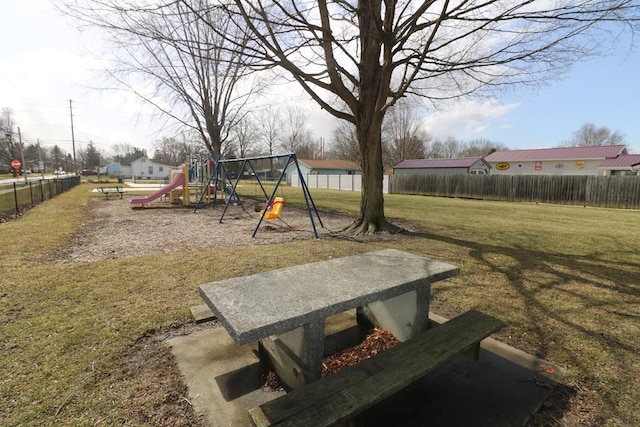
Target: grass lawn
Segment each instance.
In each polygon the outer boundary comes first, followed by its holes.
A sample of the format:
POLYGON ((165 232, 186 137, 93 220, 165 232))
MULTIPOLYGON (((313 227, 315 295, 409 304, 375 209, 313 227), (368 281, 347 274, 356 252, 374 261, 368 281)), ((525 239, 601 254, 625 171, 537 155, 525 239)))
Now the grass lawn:
MULTIPOLYGON (((640 211, 630 211, 393 195, 386 196, 386 217, 415 231, 410 236, 390 242, 360 242, 356 239, 321 239, 263 247, 250 246, 83 263, 52 264, 51 254, 68 244, 88 216, 86 184, 35 207, 19 220, 0 225, 0 346, 0 425, 198 425, 186 399, 186 391, 177 378, 153 374, 158 368, 171 369, 170 353, 158 344, 153 364, 138 357, 144 347, 155 345, 149 337, 170 333, 191 322, 188 306, 202 303, 196 288, 200 283, 335 257, 392 247, 461 266, 462 275, 433 285, 433 306, 447 317, 475 308, 508 322, 497 338, 567 368, 566 386, 557 388, 532 425, 640 425, 640 228, 640 211)), ((355 215, 359 207, 359 194, 326 190, 312 190, 318 208, 355 215)), ((298 189, 284 188, 278 191, 293 205, 304 202, 298 189)))

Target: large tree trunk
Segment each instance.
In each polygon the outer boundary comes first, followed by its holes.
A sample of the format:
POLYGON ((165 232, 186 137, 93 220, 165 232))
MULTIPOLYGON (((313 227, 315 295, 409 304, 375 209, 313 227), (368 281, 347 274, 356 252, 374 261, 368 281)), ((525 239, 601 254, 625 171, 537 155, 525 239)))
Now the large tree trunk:
POLYGON ((347 230, 360 234, 369 234, 379 232, 396 232, 400 230, 386 220, 384 210, 382 153, 381 132, 384 113, 383 106, 388 94, 388 78, 380 61, 382 36, 377 25, 381 20, 381 0, 360 0, 358 7, 360 26, 362 63, 360 70, 360 77, 359 98, 353 112, 355 117, 357 137, 361 155, 362 182, 360 216, 347 230))
POLYGON ((396 232, 400 229, 386 221, 384 210, 383 181, 383 172, 381 134, 381 119, 373 118, 369 120, 365 117, 361 117, 365 122, 358 125, 358 140, 362 158, 361 164, 362 180, 360 214, 357 220, 345 230, 359 234, 370 234, 378 232, 396 232))

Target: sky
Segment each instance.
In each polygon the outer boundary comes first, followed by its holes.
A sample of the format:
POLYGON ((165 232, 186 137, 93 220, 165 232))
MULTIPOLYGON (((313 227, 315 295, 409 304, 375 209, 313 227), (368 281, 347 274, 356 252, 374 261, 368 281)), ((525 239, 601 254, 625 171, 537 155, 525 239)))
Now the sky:
MULTIPOLYGON (((4 0, 2 7, 3 23, 0 27, 0 107, 12 109, 15 126, 19 126, 25 144, 40 142, 43 147, 59 146, 68 153, 72 152, 71 109, 73 114, 73 131, 76 148, 84 148, 91 140, 98 149, 109 155, 114 144, 125 144, 146 149, 151 156, 153 143, 163 135, 161 121, 133 95, 120 91, 98 90, 107 84, 103 77, 104 61, 92 54, 100 42, 77 32, 68 18, 59 15, 48 0, 4 0)), ((510 149, 525 149, 555 147, 571 138, 581 125, 590 123, 619 132, 624 136, 630 153, 640 154, 640 120, 637 103, 640 98, 640 50, 632 51, 628 37, 609 51, 609 56, 593 58, 575 65, 571 71, 561 79, 536 90, 524 89, 495 98, 467 102, 450 109, 431 113, 423 122, 424 129, 432 136, 438 138, 454 137, 459 140, 487 139, 501 143, 510 149)), ((315 137, 330 141, 334 120, 316 106, 307 108, 310 128, 315 137)))

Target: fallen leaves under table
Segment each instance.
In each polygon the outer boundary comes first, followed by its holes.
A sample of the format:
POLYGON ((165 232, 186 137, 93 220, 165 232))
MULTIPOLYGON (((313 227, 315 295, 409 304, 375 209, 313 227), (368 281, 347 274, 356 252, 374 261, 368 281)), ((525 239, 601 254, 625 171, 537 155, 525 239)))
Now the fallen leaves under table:
MULTIPOLYGON (((377 328, 372 328, 367 334, 364 340, 358 345, 339 351, 324 358, 322 376, 328 376, 379 353, 400 343, 390 332, 377 328)), ((269 372, 266 379, 266 385, 271 388, 278 390, 283 388, 277 376, 274 372, 269 372)))

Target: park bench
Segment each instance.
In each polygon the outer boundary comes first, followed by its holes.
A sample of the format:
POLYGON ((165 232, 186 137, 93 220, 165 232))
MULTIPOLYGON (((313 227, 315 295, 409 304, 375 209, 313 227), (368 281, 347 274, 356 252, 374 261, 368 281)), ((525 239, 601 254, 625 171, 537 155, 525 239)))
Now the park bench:
POLYGON ((120 199, 122 199, 123 198, 124 190, 122 187, 117 186, 115 187, 98 187, 98 191, 104 195, 107 200, 112 196, 118 196, 118 194, 120 199))
POLYGON ((327 426, 346 421, 419 380, 435 368, 445 363, 452 357, 457 354, 479 346, 480 341, 503 327, 503 322, 495 318, 476 311, 470 311, 443 324, 422 332, 390 349, 332 375, 298 388, 276 399, 248 410, 256 427, 273 426, 327 426))

